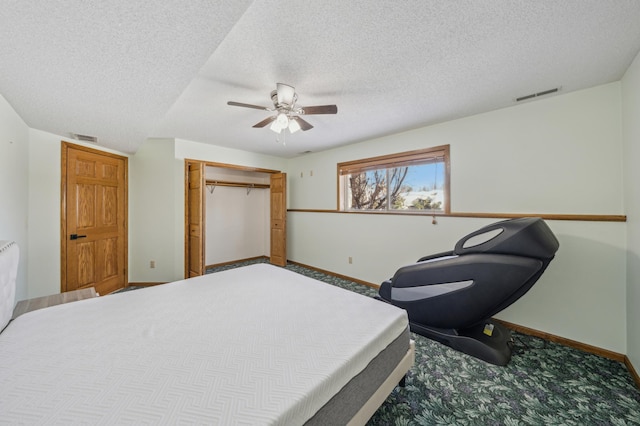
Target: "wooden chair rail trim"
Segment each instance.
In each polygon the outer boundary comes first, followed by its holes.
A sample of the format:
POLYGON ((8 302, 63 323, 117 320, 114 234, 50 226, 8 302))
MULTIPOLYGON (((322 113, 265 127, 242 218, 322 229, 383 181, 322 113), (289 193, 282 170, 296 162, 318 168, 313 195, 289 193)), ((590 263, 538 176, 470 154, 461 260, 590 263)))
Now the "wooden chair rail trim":
POLYGON ((447 217, 485 218, 509 219, 527 217, 539 217, 546 220, 585 221, 608 222, 627 222, 627 215, 596 215, 574 214, 557 214, 535 213, 526 214, 520 213, 473 213, 462 212, 440 213, 426 212, 422 213, 414 212, 398 212, 352 211, 345 211, 325 209, 288 209, 287 212, 319 213, 357 214, 392 215, 405 216, 424 216, 447 217))

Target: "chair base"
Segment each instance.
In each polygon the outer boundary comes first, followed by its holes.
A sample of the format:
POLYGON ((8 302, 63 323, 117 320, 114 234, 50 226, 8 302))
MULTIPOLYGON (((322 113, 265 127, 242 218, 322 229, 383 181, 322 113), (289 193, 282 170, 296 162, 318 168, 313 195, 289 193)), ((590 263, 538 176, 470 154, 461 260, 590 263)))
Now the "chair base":
POLYGON ((510 330, 499 324, 490 321, 486 321, 481 324, 465 329, 458 330, 450 329, 442 329, 431 327, 416 323, 410 321, 410 330, 413 332, 437 341, 454 349, 485 361, 492 364, 502 366, 507 365, 511 358, 512 348, 512 340, 510 330), (490 335, 486 333, 491 329, 490 335))

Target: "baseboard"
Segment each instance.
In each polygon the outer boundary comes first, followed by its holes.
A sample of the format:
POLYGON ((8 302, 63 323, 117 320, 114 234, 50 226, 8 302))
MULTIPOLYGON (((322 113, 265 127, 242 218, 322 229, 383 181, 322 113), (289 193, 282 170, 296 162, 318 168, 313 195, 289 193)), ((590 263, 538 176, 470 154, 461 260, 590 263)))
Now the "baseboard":
MULTIPOLYGON (((232 261, 226 262, 210 265, 205 265, 205 270, 211 268, 219 267, 224 266, 231 264, 248 261, 260 259, 269 259, 269 256, 258 256, 244 259, 240 259, 232 261)), ((127 287, 134 286, 148 287, 168 283, 166 282, 129 282, 127 287)))
POLYGON ((154 286, 162 284, 166 284, 168 282, 129 282, 127 286, 128 287, 138 286, 145 287, 154 286))
POLYGON ((637 387, 640 389, 640 377, 629 359, 625 354, 624 359, 624 363, 631 375, 635 382, 637 387))
POLYGON ((291 264, 297 265, 305 268, 313 270, 332 276, 350 281, 370 287, 375 289, 379 289, 379 285, 375 284, 355 278, 336 273, 331 271, 325 270, 309 265, 289 260, 287 262, 291 264))
POLYGON ((257 257, 252 257, 248 258, 235 260, 226 262, 219 263, 205 266, 205 270, 207 269, 225 266, 228 265, 243 262, 261 259, 264 259, 269 260, 269 256, 255 256, 257 257))
POLYGON ((520 333, 536 337, 576 349, 620 362, 625 363, 626 356, 622 354, 587 344, 548 333, 515 324, 505 321, 493 318, 492 320, 497 322, 505 326, 510 329, 520 333))

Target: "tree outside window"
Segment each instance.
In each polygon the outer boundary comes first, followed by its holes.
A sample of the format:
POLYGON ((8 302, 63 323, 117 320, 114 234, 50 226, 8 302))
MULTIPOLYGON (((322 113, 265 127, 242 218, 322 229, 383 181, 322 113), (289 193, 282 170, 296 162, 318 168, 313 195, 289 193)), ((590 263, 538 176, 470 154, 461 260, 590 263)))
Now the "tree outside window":
POLYGON ((414 151, 338 164, 338 170, 340 185, 340 210, 356 211, 449 213, 449 145, 418 151, 414 151))

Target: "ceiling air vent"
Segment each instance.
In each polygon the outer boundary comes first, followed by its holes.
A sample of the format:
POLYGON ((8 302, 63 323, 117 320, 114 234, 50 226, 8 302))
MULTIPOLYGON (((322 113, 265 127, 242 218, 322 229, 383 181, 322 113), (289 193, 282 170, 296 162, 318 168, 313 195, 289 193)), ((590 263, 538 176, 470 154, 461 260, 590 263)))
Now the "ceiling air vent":
POLYGON ((74 133, 70 133, 70 136, 74 139, 80 141, 96 144, 98 143, 98 141, 97 137, 93 136, 85 135, 74 133))
POLYGON ((547 90, 536 93, 523 96, 516 98, 515 101, 518 102, 538 97, 554 93, 559 91, 561 87, 551 89, 547 90))

